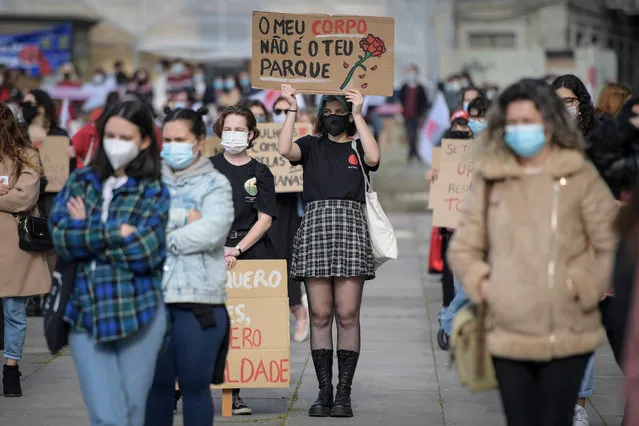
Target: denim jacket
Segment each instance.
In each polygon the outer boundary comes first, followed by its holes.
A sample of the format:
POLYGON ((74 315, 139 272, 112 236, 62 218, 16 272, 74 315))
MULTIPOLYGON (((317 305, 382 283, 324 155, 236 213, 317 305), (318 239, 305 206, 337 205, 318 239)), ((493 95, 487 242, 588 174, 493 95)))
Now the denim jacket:
POLYGON ((167 231, 167 258, 164 266, 163 285, 164 299, 166 303, 187 303, 220 304, 227 302, 225 286, 227 275, 224 257, 224 245, 234 218, 234 211, 231 186, 226 177, 216 171, 209 160, 202 155, 191 168, 183 171, 174 171, 167 165, 163 164, 163 181, 169 191, 171 199, 167 231), (188 224, 189 212, 195 208, 203 216, 198 220, 188 224))

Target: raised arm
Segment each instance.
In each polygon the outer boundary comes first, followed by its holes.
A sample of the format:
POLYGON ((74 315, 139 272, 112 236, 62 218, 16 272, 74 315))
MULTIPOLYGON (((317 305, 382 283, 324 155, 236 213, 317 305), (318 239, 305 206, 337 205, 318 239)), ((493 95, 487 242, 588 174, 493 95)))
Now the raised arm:
POLYGON ((370 167, 376 167, 380 161, 380 153, 379 146, 368 126, 362 114, 362 109, 364 101, 363 95, 358 90, 347 90, 345 94, 346 99, 352 104, 352 113, 355 125, 364 150, 364 162, 370 167))
POLYGON ((290 161, 297 161, 301 160, 301 152, 300 147, 293 143, 293 139, 296 117, 296 111, 298 107, 296 97, 296 92, 290 85, 284 84, 281 90, 282 95, 289 105, 289 110, 296 110, 288 113, 278 139, 278 151, 283 157, 290 161))

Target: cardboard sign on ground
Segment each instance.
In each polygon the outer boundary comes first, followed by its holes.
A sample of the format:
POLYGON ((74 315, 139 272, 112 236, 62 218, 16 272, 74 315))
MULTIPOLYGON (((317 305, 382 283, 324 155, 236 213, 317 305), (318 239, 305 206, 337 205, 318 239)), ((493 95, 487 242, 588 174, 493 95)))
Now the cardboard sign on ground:
POLYGON ((225 383, 215 387, 224 389, 243 388, 284 388, 290 385, 290 345, 289 310, 286 260, 246 260, 238 261, 234 269, 228 272, 227 291, 228 296, 227 307, 231 321, 231 331, 225 375, 225 383))
POLYGON ((240 260, 232 270, 227 272, 227 277, 226 290, 229 299, 264 298, 285 298, 288 294, 287 268, 285 260, 240 260))
POLYGON ((469 162, 465 154, 468 148, 469 141, 465 140, 446 140, 442 142, 442 149, 440 154, 439 173, 438 181, 433 196, 434 196, 433 203, 434 208, 433 219, 433 226, 451 228, 456 228, 459 222, 459 216, 464 198, 471 188, 473 167, 471 162, 469 162))
POLYGON ((440 147, 432 147, 432 164, 431 166, 434 172, 435 172, 433 181, 430 184, 429 192, 428 209, 433 211, 434 206, 433 199, 434 201, 433 194, 435 190, 435 187, 439 178, 438 174, 439 170, 441 149, 440 147))
MULTIPOLYGON (((274 176, 276 192, 280 193, 293 192, 301 192, 303 188, 303 172, 301 166, 291 166, 290 162, 280 155, 277 148, 277 144, 282 125, 278 123, 266 123, 258 125, 260 136, 254 142, 253 148, 249 153, 252 157, 268 166, 274 176)), ((309 135, 313 134, 313 125, 306 123, 296 123, 293 140, 309 135)))
POLYGON ((69 138, 61 136, 48 136, 40 143, 33 141, 39 151, 42 164, 47 181, 46 192, 57 193, 62 189, 69 175, 69 163, 70 161, 68 152, 69 146, 69 138))
POLYGON ((252 82, 253 88, 279 90, 282 83, 290 84, 301 93, 340 93, 347 89, 356 89, 365 94, 389 96, 393 95, 394 65, 394 17, 337 16, 314 14, 290 14, 263 12, 253 12, 252 31, 252 82))

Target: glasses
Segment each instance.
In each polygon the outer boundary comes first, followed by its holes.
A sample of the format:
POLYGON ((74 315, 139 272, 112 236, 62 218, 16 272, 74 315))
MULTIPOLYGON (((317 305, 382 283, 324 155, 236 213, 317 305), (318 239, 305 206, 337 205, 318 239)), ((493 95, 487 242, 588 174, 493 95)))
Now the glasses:
POLYGON ((475 120, 477 121, 484 122, 486 121, 486 117, 478 115, 469 115, 469 119, 475 120))
POLYGON ((274 109, 273 112, 276 115, 280 115, 284 113, 288 113, 289 109, 274 109))
POLYGON ((575 97, 565 97, 567 98, 562 98, 563 101, 567 107, 573 107, 578 105, 579 103, 579 99, 575 97))
POLYGON ((325 110, 323 115, 326 116, 331 115, 344 116, 348 115, 348 112, 334 112, 326 110, 325 110))

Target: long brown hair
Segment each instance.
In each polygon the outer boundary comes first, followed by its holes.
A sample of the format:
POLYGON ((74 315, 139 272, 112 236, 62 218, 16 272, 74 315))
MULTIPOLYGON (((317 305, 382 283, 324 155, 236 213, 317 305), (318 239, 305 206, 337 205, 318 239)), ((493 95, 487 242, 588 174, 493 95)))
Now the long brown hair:
POLYGON ((13 181, 17 180, 25 167, 31 168, 39 174, 41 172, 39 164, 32 161, 28 155, 31 150, 36 151, 28 137, 19 126, 13 114, 8 106, 4 103, 0 103, 0 159, 5 167, 8 167, 7 160, 13 162, 14 168, 12 174, 13 181))
POLYGON ((597 104, 595 109, 597 114, 609 114, 615 116, 617 115, 625 103, 632 95, 631 89, 625 85, 620 83, 608 83, 603 88, 598 98, 597 104))

